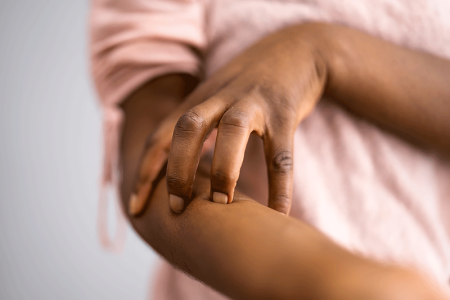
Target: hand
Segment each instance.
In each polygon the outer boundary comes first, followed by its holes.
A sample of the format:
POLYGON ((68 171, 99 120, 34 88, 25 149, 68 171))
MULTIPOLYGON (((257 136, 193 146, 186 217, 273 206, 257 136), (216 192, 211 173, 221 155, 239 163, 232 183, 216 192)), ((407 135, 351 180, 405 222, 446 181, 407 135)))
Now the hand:
POLYGON ((326 64, 313 36, 308 34, 306 26, 285 29, 262 40, 251 47, 205 82, 189 96, 179 109, 166 119, 150 140, 143 159, 135 192, 130 199, 130 212, 135 215, 143 208, 156 175, 168 157, 167 176, 167 186, 170 197, 170 205, 173 211, 181 213, 191 196, 194 177, 201 153, 203 143, 214 128, 218 127, 213 160, 211 170, 211 197, 214 202, 231 203, 243 160, 247 142, 250 134, 254 133, 263 138, 269 178, 269 207, 285 214, 289 213, 291 201, 293 174, 293 135, 298 124, 302 120, 311 112, 320 98, 325 87, 327 70, 326 64), (170 138, 173 130, 173 135, 170 146, 170 138))

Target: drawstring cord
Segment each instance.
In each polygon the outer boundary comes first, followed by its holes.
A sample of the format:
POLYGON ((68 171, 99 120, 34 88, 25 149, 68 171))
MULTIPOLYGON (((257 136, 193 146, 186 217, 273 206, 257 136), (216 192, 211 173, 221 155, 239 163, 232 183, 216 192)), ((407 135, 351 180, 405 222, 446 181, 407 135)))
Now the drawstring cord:
POLYGON ((97 221, 98 233, 101 245, 104 249, 114 253, 121 253, 124 246, 126 235, 127 223, 120 200, 119 180, 120 172, 118 171, 119 155, 119 141, 122 123, 124 118, 121 110, 115 106, 107 106, 104 111, 104 120, 103 124, 104 138, 104 154, 103 171, 98 204, 98 216, 97 221), (110 237, 107 226, 107 215, 109 200, 108 193, 111 188, 114 192, 116 217, 116 231, 113 238, 110 237))

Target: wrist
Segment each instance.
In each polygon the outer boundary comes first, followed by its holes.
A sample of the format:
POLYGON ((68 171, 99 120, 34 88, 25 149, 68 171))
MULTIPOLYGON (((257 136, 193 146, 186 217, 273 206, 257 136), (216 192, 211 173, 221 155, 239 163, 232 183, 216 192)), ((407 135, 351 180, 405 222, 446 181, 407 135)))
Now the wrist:
POLYGON ((312 23, 306 23, 298 25, 293 28, 296 32, 295 36, 302 46, 308 45, 315 62, 318 72, 324 73, 325 77, 323 95, 329 97, 333 97, 338 91, 338 78, 340 83, 346 78, 346 67, 350 58, 355 59, 355 54, 353 49, 351 40, 348 31, 351 29, 338 25, 324 23, 314 22, 312 23))
MULTIPOLYGON (((312 100, 313 106, 320 100, 321 96, 332 96, 335 88, 335 81, 337 70, 339 70, 341 65, 345 65, 343 58, 338 50, 340 46, 340 30, 339 26, 331 24, 315 22, 304 23, 284 29, 289 44, 294 43, 299 55, 306 55, 304 58, 313 64, 314 71, 312 83, 319 83, 321 92, 318 98, 316 93, 312 100)), ((303 102, 305 97, 302 97, 303 102)))

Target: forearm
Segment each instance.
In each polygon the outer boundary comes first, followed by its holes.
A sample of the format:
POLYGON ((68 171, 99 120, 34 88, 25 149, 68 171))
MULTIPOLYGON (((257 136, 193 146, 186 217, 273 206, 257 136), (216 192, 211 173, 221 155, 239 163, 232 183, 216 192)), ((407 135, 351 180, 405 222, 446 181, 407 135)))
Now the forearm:
POLYGON ((325 284, 331 276, 329 265, 334 266, 338 270, 353 258, 316 231, 308 226, 291 218, 288 218, 253 201, 238 192, 233 203, 228 205, 217 204, 209 200, 209 179, 201 174, 197 174, 195 191, 196 197, 181 215, 173 214, 169 209, 164 179, 159 185, 153 195, 148 208, 142 216, 132 221, 139 234, 156 250, 170 262, 196 278, 235 299, 292 299, 296 298, 315 299, 319 292, 316 288, 325 284))
MULTIPOLYGON (((236 193, 234 203, 229 205, 217 204, 209 200, 209 179, 203 165, 197 174, 194 193, 197 197, 193 201, 181 215, 174 214, 169 208, 169 201, 164 177, 160 179, 158 184, 151 194, 150 202, 140 217, 134 218, 128 215, 131 223, 141 237, 172 264, 223 293, 236 299, 261 299, 262 294, 267 299, 295 299, 294 295, 308 295, 313 292, 309 285, 313 282, 315 287, 319 282, 327 282, 326 277, 331 275, 324 271, 324 266, 347 262, 351 257, 312 228, 256 203, 240 193, 236 193)), ((152 133, 153 123, 139 122, 130 119, 126 122, 123 134, 121 158, 123 167, 122 197, 124 207, 128 208, 129 195, 147 133, 152 133)))
POLYGON ((406 136, 418 142, 438 148, 448 153, 450 152, 450 88, 450 61, 442 58, 400 47, 363 33, 343 26, 323 24, 308 24, 306 29, 311 31, 317 44, 318 51, 327 63, 328 78, 324 96, 329 96, 337 101, 359 116, 369 119, 396 132, 406 136))
MULTIPOLYGON (((358 299, 357 295, 365 294, 375 299, 396 299, 376 292, 378 288, 382 289, 385 285, 371 278, 381 269, 373 263, 353 255, 337 246, 320 233, 297 220, 291 219, 251 201, 243 195, 236 193, 234 203, 227 205, 212 203, 209 198, 210 194, 209 179, 198 174, 196 180, 194 193, 195 198, 182 215, 173 214, 170 210, 165 180, 161 179, 156 189, 152 190, 150 204, 140 217, 129 219, 141 236, 170 262, 223 293, 237 299, 258 299, 262 298, 287 299, 358 299), (353 295, 345 294, 349 289, 353 291, 353 295), (339 297, 339 293, 348 297, 339 297)), ((127 101, 123 106, 126 116, 121 148, 123 173, 122 198, 127 208, 132 182, 135 176, 140 155, 147 137, 162 119, 178 105, 184 96, 184 92, 177 92, 176 85, 171 83, 164 89, 144 88, 142 94, 129 98, 145 104, 127 106, 127 101), (168 106, 156 107, 144 101, 154 99, 168 106)), ((404 297, 399 299, 428 299, 431 297, 421 297, 414 286, 414 297, 404 297)), ((382 267, 386 274, 393 274, 382 267)))
MULTIPOLYGON (((240 193, 236 193, 234 204, 222 205, 211 202, 209 198, 209 180, 206 175, 209 170, 200 170, 196 177, 195 194, 196 198, 181 215, 173 214, 169 208, 168 195, 164 178, 160 178, 157 188, 151 194, 150 203, 138 218, 128 217, 133 226, 143 239, 170 262, 195 277, 223 293, 236 299, 261 299, 263 294, 265 299, 294 299, 298 296, 308 296, 315 291, 310 287, 320 285, 332 274, 325 272, 323 266, 341 264, 354 258, 336 246, 310 227, 256 203, 240 193)), ((129 196, 141 153, 147 136, 153 130, 158 120, 147 120, 147 114, 140 115, 142 108, 133 114, 130 107, 126 111, 129 117, 125 124, 122 141, 121 159, 123 168, 122 196, 124 208, 128 208, 129 196)), ((159 96, 159 102, 166 98, 174 107, 178 101, 176 97, 159 96)), ((143 97, 157 96, 155 92, 147 90, 143 97)), ((139 101, 139 96, 135 96, 134 100, 139 101)))
POLYGON ((141 217, 131 219, 132 224, 142 238, 171 263, 196 278, 233 299, 312 299, 316 300, 359 299, 390 300, 409 299, 413 300, 434 299, 445 299, 420 276, 412 272, 379 264, 352 254, 336 245, 321 233, 298 220, 283 215, 253 201, 236 191, 234 203, 223 205, 212 202, 209 197, 209 178, 205 171, 197 173, 194 189, 195 197, 182 214, 173 213, 169 208, 167 190, 163 177, 152 195, 149 205, 141 217))
MULTIPOLYGON (((279 299, 288 299, 314 292, 309 286, 310 282, 325 282, 327 277, 331 275, 324 271, 327 264, 347 261, 352 257, 310 227, 287 218, 250 200, 238 192, 235 204, 226 206, 215 204, 209 200, 209 182, 204 173, 197 176, 197 195, 201 194, 180 217, 169 211, 165 180, 160 180, 158 187, 152 194, 150 204, 139 218, 129 218, 134 227, 147 242, 173 264, 217 289, 237 299, 259 299, 263 294, 266 298, 279 299), (297 245, 299 241, 305 245, 297 245)), ((184 97, 182 78, 175 76, 170 76, 153 81, 143 87, 124 102, 123 107, 126 118, 122 135, 121 151, 122 179, 122 194, 123 204, 127 213, 129 198, 141 154, 148 136, 153 133, 160 121, 176 108, 184 97)))
MULTIPOLYGON (((305 224, 292 224, 293 219, 289 219, 276 212, 257 204, 241 194, 236 194, 236 202, 232 205, 218 205, 209 200, 209 180, 204 178, 204 173, 197 176, 197 194, 202 193, 181 216, 174 215, 169 208, 164 179, 160 181, 157 189, 152 192, 150 204, 139 218, 128 218, 141 236, 153 247, 173 264, 217 289, 237 299, 258 299, 260 295, 271 294, 273 299, 290 299, 289 295, 298 294, 297 288, 302 287, 300 295, 313 292, 307 286, 310 281, 325 281, 326 275, 322 267, 331 260, 341 261, 328 255, 320 255, 320 252, 335 253, 335 257, 351 257, 305 224), (294 247, 296 239, 307 241, 300 252, 294 247), (314 253, 319 245, 327 245, 327 247, 314 253), (298 284, 303 281, 303 286, 298 284)), ((182 78, 175 76, 169 76, 154 81, 144 86, 123 103, 123 109, 126 117, 122 135, 121 150, 122 180, 121 189, 124 208, 127 213, 129 196, 133 186, 141 154, 148 136, 153 133, 160 121, 176 108, 184 97, 182 78)))
MULTIPOLYGON (((157 180, 158 184, 151 194, 150 203, 138 218, 127 217, 140 236, 171 263, 221 292, 235 299, 357 299, 362 294, 375 299, 431 299, 417 293, 417 288, 410 289, 410 280, 400 279, 408 285, 398 285, 398 278, 405 278, 404 273, 374 263, 351 254, 336 245, 319 232, 300 221, 290 218, 257 203, 236 191, 234 203, 227 205, 216 204, 209 199, 210 191, 209 168, 197 174, 194 189, 195 198, 182 214, 175 214, 170 210, 165 178, 161 177, 157 180), (414 293, 415 297, 392 298, 386 296, 386 287, 389 283, 403 295, 406 287, 414 293)), ((130 114, 137 118, 126 120, 123 135, 121 157, 123 168, 122 196, 124 207, 128 207, 131 184, 147 134, 151 132, 158 120, 145 122, 146 115, 130 114)), ((180 98, 158 98, 152 93, 145 93, 143 97, 155 96, 160 101, 165 99, 175 107, 180 98)), ((424 283, 418 279, 418 287, 424 283)))

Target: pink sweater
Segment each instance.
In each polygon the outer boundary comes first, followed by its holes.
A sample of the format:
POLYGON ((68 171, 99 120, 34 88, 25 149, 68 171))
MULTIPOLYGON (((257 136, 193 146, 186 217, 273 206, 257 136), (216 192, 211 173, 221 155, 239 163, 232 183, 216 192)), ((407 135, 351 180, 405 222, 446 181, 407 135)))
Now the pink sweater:
MULTIPOLYGON (((363 0, 359 1, 341 0, 174 0, 93 0, 91 19, 91 46, 92 72, 105 112, 105 164, 103 184, 117 186, 117 165, 119 133, 122 116, 117 104, 138 87, 152 78, 171 72, 186 72, 202 78, 208 77, 240 52, 263 36, 289 25, 310 21, 323 21, 348 25, 394 43, 450 59, 450 2, 443 0, 363 0), (202 62, 192 49, 203 55, 202 62)), ((295 135, 295 178, 292 215, 311 224, 348 249, 380 260, 400 263, 416 267, 428 273, 444 286, 448 287, 450 276, 450 163, 431 152, 424 152, 364 121, 349 114, 330 102, 322 101, 316 109, 298 128, 295 135)), ((219 299, 224 297, 166 265, 162 270, 156 290, 156 299, 219 299)), ((263 168, 263 157, 256 155, 243 167, 241 175, 245 181, 248 195, 262 197, 256 191, 260 185, 265 184, 264 172, 255 172, 255 168, 263 168)), ((104 220, 103 208, 107 199, 102 196, 100 204, 100 226, 104 220)), ((102 234, 102 243, 112 246, 107 237, 102 234)))

